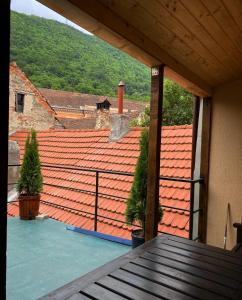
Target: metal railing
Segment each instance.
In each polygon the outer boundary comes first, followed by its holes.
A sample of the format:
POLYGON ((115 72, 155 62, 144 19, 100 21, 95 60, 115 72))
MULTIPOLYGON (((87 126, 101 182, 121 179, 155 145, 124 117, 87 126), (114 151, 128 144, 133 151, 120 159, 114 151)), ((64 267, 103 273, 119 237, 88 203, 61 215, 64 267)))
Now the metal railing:
MULTIPOLYGON (((99 206, 99 196, 107 197, 114 199, 127 201, 127 198, 122 197, 112 194, 108 194, 100 192, 99 187, 100 189, 99 179, 100 181, 100 174, 109 174, 121 176, 126 176, 133 177, 135 174, 128 172, 122 172, 114 171, 99 169, 93 169, 79 168, 75 166, 67 165, 59 165, 43 164, 40 166, 44 169, 49 169, 66 170, 73 171, 88 172, 92 174, 95 173, 95 190, 91 190, 81 189, 72 187, 57 185, 43 182, 44 185, 49 186, 70 190, 84 193, 94 195, 95 199, 94 204, 94 213, 70 207, 47 201, 41 200, 41 203, 46 204, 63 209, 74 211, 87 214, 93 216, 94 221, 94 225, 93 227, 94 231, 98 231, 98 218, 101 218, 118 222, 122 224, 128 224, 124 221, 115 219, 102 215, 98 214, 99 206)), ((189 215, 189 239, 198 240, 199 236, 193 238, 193 229, 194 224, 193 219, 194 215, 201 212, 201 209, 194 210, 194 188, 195 184, 200 184, 204 181, 203 178, 194 179, 190 179, 173 177, 160 176, 160 180, 167 181, 189 183, 190 185, 190 209, 186 209, 167 205, 162 205, 163 208, 172 209, 178 211, 187 212, 189 215)), ((20 167, 20 165, 9 165, 9 167, 20 167)), ((141 227, 137 224, 134 224, 135 227, 141 227)), ((13 185, 17 183, 10 183, 7 185, 13 185)), ((18 202, 16 201, 12 201, 8 203, 18 202)), ((157 231, 160 233, 166 233, 161 231, 157 231)))

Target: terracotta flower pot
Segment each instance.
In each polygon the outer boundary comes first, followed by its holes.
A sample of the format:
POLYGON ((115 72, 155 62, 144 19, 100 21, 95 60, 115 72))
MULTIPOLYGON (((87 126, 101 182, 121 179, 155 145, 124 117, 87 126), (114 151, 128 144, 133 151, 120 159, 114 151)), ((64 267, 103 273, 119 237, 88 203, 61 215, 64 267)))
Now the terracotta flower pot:
POLYGON ((145 239, 143 235, 143 230, 141 229, 137 229, 139 230, 133 230, 132 233, 132 247, 133 249, 145 243, 145 239))
POLYGON ((25 220, 33 220, 39 214, 40 196, 41 195, 31 196, 23 195, 19 195, 19 213, 20 219, 25 220))

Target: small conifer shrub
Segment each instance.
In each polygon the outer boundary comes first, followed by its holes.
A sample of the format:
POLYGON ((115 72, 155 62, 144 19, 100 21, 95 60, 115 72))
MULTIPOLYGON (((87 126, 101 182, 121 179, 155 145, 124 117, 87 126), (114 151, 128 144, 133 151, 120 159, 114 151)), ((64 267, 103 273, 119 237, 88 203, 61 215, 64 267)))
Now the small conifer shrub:
MULTIPOLYGON (((136 221, 142 228, 142 236, 144 236, 145 224, 146 210, 147 188, 148 164, 148 153, 149 133, 148 128, 144 128, 141 133, 140 142, 140 154, 137 162, 134 176, 134 180, 132 186, 130 195, 127 202, 127 206, 125 214, 126 214, 126 219, 127 223, 132 224, 136 221)), ((159 208, 157 222, 160 222, 162 215, 162 209, 159 204, 159 208)))
POLYGON ((25 151, 23 161, 20 172, 20 177, 17 183, 17 191, 23 195, 34 196, 38 195, 41 191, 43 186, 43 180, 41 172, 41 168, 38 150, 38 144, 36 136, 36 131, 31 130, 31 134, 27 138, 25 144, 25 151))

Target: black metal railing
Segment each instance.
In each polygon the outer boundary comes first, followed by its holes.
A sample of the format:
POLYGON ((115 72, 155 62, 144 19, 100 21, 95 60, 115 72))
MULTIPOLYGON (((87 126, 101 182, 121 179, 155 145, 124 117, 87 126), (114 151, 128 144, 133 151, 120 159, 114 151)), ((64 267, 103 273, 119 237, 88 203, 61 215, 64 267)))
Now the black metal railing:
MULTIPOLYGON (((94 222, 94 231, 98 231, 98 218, 101 218, 109 220, 115 221, 122 224, 126 224, 125 221, 115 219, 102 215, 98 213, 99 205, 99 196, 106 197, 114 199, 127 201, 127 198, 122 197, 112 194, 108 194, 100 192, 100 186, 99 182, 100 178, 100 174, 109 174, 121 176, 129 176, 133 178, 134 174, 129 172, 122 172, 106 170, 98 169, 93 169, 79 168, 75 166, 67 165, 61 165, 41 164, 42 169, 55 169, 84 172, 95 173, 95 190, 90 190, 82 189, 71 187, 52 184, 44 182, 44 185, 49 186, 80 192, 93 195, 95 197, 94 206, 94 213, 62 205, 48 201, 41 200, 41 203, 46 204, 63 209, 74 211, 78 213, 84 213, 93 216, 94 222)), ((194 196, 195 184, 200 184, 204 181, 203 178, 194 179, 190 179, 173 177, 160 176, 160 181, 167 181, 189 183, 190 185, 190 209, 186 209, 167 205, 162 205, 163 208, 172 209, 178 211, 187 212, 189 215, 189 239, 198 240, 199 236, 195 238, 193 236, 193 229, 194 223, 193 221, 194 215, 201 212, 201 209, 194 210, 194 196)), ((9 165, 9 167, 20 167, 20 165, 9 165)), ((17 183, 10 183, 7 185, 13 185, 17 183)), ((134 227, 140 227, 137 223, 134 227)), ((12 201, 8 203, 18 202, 16 201, 12 201)), ((161 231, 157 231, 160 233, 166 233, 161 231)))

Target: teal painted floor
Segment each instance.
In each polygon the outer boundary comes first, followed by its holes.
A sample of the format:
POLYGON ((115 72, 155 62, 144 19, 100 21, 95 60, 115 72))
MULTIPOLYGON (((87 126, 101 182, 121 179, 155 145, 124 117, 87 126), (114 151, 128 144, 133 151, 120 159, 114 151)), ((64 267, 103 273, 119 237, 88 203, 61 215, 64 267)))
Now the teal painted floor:
POLYGON ((31 300, 36 299, 90 271, 119 256, 129 251, 130 247, 107 241, 94 237, 66 230, 66 225, 62 223, 49 219, 41 221, 22 221, 17 218, 8 218, 8 239, 7 262, 7 300, 31 300))

